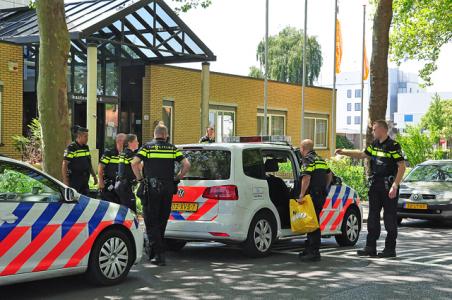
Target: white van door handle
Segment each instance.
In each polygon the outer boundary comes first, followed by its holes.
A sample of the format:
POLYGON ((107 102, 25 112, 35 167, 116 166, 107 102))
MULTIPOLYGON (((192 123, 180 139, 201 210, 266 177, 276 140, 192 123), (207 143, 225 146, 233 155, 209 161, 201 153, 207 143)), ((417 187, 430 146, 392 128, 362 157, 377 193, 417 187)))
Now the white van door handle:
POLYGON ((8 214, 10 215, 7 215, 0 217, 0 221, 1 220, 5 222, 10 224, 15 222, 18 218, 18 217, 13 214, 8 214))

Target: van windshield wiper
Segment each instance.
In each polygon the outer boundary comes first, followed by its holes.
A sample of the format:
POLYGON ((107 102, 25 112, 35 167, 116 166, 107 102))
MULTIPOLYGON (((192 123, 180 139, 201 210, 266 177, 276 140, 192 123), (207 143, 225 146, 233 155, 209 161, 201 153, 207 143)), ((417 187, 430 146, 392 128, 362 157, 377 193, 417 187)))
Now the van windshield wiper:
POLYGON ((186 176, 182 179, 185 180, 208 180, 208 178, 200 176, 186 176))

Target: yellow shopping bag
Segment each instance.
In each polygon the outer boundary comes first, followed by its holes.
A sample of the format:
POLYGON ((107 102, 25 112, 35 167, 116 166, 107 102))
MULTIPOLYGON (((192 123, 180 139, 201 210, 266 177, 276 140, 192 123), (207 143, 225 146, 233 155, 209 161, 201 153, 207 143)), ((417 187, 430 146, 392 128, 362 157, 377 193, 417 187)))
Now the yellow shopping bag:
POLYGON ((290 211, 291 229, 293 233, 299 234, 303 234, 312 232, 319 228, 319 225, 312 200, 309 194, 302 198, 304 199, 301 204, 296 201, 298 200, 290 199, 290 211))

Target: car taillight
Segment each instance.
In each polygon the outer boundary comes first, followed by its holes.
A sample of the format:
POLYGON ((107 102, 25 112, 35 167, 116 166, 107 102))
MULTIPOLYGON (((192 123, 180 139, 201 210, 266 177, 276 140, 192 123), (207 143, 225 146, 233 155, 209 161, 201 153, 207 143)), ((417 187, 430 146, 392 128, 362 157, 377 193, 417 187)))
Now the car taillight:
POLYGON ((237 186, 233 185, 224 185, 220 186, 214 186, 206 188, 203 194, 203 198, 221 200, 238 200, 239 196, 238 195, 238 191, 237 186))

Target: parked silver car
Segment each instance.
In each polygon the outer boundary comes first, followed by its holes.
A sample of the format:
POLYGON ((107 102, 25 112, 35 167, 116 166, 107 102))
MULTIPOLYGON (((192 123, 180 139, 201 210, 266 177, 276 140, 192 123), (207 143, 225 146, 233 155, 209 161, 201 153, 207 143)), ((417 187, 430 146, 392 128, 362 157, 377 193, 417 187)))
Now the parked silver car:
POLYGON ((448 219, 452 220, 452 160, 431 160, 418 165, 410 172, 402 182, 400 186, 400 192, 397 212, 400 224, 404 218, 408 218, 432 220, 444 220, 448 219))

